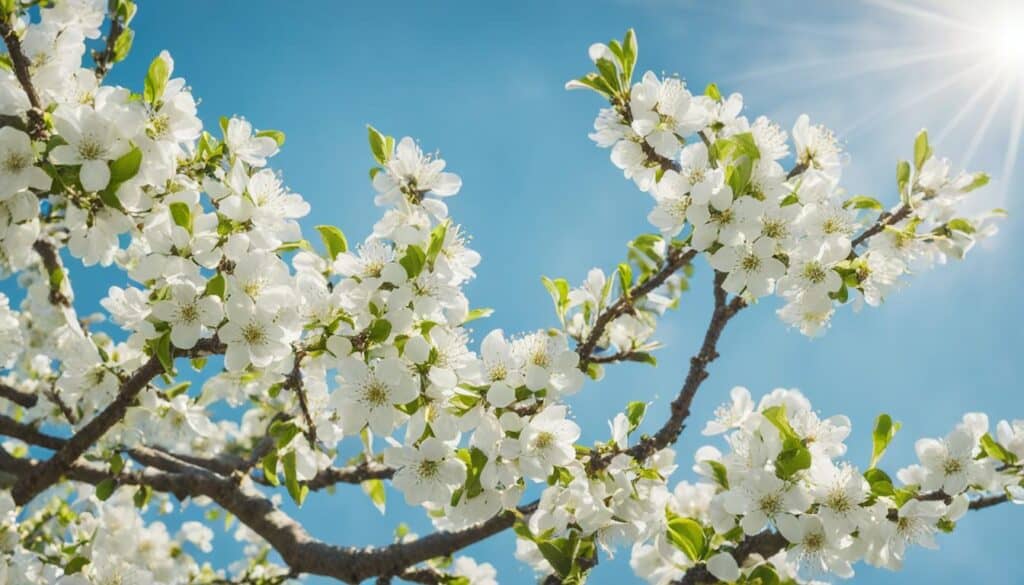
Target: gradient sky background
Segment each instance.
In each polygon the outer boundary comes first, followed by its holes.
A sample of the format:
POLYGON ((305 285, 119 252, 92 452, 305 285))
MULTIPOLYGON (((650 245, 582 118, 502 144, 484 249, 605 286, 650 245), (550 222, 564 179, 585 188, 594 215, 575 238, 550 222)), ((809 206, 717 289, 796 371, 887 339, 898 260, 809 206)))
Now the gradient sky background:
MULTIPOLYGON (((524 2, 500 7, 477 3, 394 3, 359 6, 338 2, 143 2, 133 26, 138 32, 132 56, 111 75, 112 81, 139 89, 151 57, 167 48, 201 101, 200 114, 212 130, 219 115, 244 114, 258 127, 285 130, 288 144, 272 163, 315 210, 302 224, 339 224, 353 242, 364 238, 379 215, 366 174, 371 162, 363 126, 370 122, 388 134, 417 137, 426 150, 438 149, 464 181, 462 193, 449 201, 452 215, 467 227, 484 260, 468 290, 472 305, 497 309, 477 330, 525 331, 556 324, 540 275, 563 276, 577 284, 594 265, 610 270, 624 257, 626 240, 651 229, 645 219, 652 201, 633 187, 587 137, 601 100, 594 94, 563 91, 564 81, 590 70, 586 48, 636 27, 640 49, 639 69, 680 73, 695 92, 716 80, 724 92, 742 91, 748 115, 768 114, 788 129, 801 111, 835 129, 851 155, 843 180, 850 193, 869 193, 892 203, 895 160, 909 157, 914 134, 922 125, 931 129, 934 144, 941 130, 955 121, 936 146, 937 153, 993 174, 993 185, 979 196, 981 206, 1010 209, 999 236, 973 252, 966 262, 925 273, 878 310, 840 310, 828 335, 812 341, 784 328, 770 300, 732 322, 721 341, 721 357, 696 399, 693 420, 678 445, 684 478, 705 419, 734 385, 747 385, 756 396, 780 386, 800 388, 825 416, 844 412, 854 421, 849 457, 866 464, 873 418, 884 410, 904 424, 884 462, 891 471, 912 461, 915 438, 946 434, 966 411, 986 411, 992 419, 1024 417, 1020 289, 1024 284, 1019 187, 1009 185, 1007 160, 1019 164, 1012 127, 1024 97, 1019 77, 991 74, 971 57, 933 57, 957 44, 942 21, 860 3, 739 2, 713 8, 690 1, 524 2), (989 90, 970 101, 975 87, 989 90)), ((646 428, 659 426, 704 330, 710 299, 708 270, 700 267, 680 310, 667 316, 660 329, 660 368, 632 365, 612 369, 601 384, 591 384, 570 403, 588 442, 608 436, 606 422, 630 400, 654 400, 646 428)), ((1006 583, 1021 579, 1020 527, 1024 509, 1007 506, 968 515, 953 535, 940 537, 941 552, 914 549, 900 574, 858 566, 855 583, 1006 583)), ((357 487, 341 486, 335 495, 314 494, 296 515, 316 537, 343 544, 386 544, 399 521, 421 534, 431 531, 422 514, 404 506, 398 493, 389 491, 388 514, 381 516, 357 487)), ((512 558, 513 538, 508 533, 469 550, 476 559, 496 564, 502 583, 532 583, 531 572, 512 558)), ((636 583, 624 551, 592 572, 592 583, 636 583)), ((87 276, 75 281, 84 312, 97 309, 109 281, 87 276)), ((235 557, 238 545, 218 535, 217 564, 235 557)))

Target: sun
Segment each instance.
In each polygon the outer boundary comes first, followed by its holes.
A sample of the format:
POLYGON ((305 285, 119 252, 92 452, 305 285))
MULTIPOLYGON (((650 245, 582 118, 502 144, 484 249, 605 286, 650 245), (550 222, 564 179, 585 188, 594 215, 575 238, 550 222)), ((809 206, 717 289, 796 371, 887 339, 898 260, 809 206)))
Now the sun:
POLYGON ((990 53, 1000 66, 1008 68, 1010 73, 1020 75, 1024 68, 1024 11, 1019 9, 1008 13, 994 15, 988 26, 981 30, 984 40, 982 41, 983 49, 990 53))

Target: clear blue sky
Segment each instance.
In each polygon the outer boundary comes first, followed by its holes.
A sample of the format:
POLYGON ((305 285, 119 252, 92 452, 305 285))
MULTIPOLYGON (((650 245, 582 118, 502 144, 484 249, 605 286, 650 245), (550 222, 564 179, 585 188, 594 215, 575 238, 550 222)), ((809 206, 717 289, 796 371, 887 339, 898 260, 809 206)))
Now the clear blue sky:
MULTIPOLYGON (((770 301, 739 316, 724 334, 719 359, 696 400, 693 421, 678 444, 684 471, 695 448, 704 443, 697 430, 733 385, 747 385, 756 396, 780 386, 801 388, 824 415, 847 413, 855 423, 849 454, 859 464, 867 460, 871 421, 883 409, 904 424, 885 462, 894 468, 912 461, 914 438, 946 434, 965 411, 986 411, 992 419, 1024 417, 1021 290, 1024 281, 1018 187, 1004 188, 1004 160, 1018 87, 993 107, 992 121, 976 141, 993 91, 958 118, 976 80, 936 91, 964 65, 953 59, 914 59, 916 38, 945 39, 933 21, 855 3, 731 3, 728 9, 699 6, 696 2, 623 0, 618 2, 517 2, 513 8, 485 3, 379 3, 231 1, 143 2, 133 26, 138 32, 132 55, 110 79, 139 88, 146 66, 159 49, 168 49, 200 100, 200 115, 212 129, 220 115, 243 114, 258 127, 284 130, 288 143, 273 163, 315 209, 303 226, 332 222, 359 241, 379 215, 366 174, 370 161, 364 126, 370 122, 390 135, 413 135, 429 150, 438 149, 464 181, 463 191, 450 202, 451 213, 467 227, 484 259, 468 292, 473 305, 497 309, 478 329, 528 330, 556 323, 540 275, 561 276, 578 283, 593 265, 611 269, 624 256, 626 240, 646 230, 650 199, 633 188, 586 137, 600 103, 596 95, 562 90, 565 81, 590 69, 585 49, 634 27, 639 35, 641 68, 682 74, 696 91, 715 80, 724 92, 741 91, 751 117, 766 113, 788 128, 802 111, 836 129, 851 155, 844 181, 851 193, 871 193, 891 203, 896 158, 908 156, 914 134, 922 125, 938 131, 955 120, 936 150, 958 163, 972 150, 972 167, 987 170, 996 178, 983 202, 1011 211, 998 237, 960 263, 924 274, 878 310, 841 311, 828 335, 812 342, 777 321, 770 301)), ((648 426, 658 426, 703 332, 710 297, 707 268, 703 268, 679 311, 665 318, 658 369, 637 365, 613 369, 602 384, 591 384, 571 402, 587 441, 607 436, 606 421, 631 400, 656 400, 648 426)), ((965 517, 954 536, 941 537, 941 552, 914 550, 902 574, 857 567, 858 583, 1008 583, 1020 578, 1019 529, 1024 509, 1006 506, 965 517)), ((313 494, 297 516, 316 537, 344 544, 385 544, 401 520, 421 534, 430 530, 422 514, 405 508, 392 491, 386 516, 379 515, 357 487, 341 487, 335 495, 313 494)), ((530 572, 512 559, 513 539, 508 534, 470 550, 477 559, 496 564, 503 583, 531 583, 530 572)), ((635 583, 625 550, 593 571, 593 583, 635 583)), ((95 309, 108 283, 90 277, 77 282, 80 300, 95 309)), ((229 541, 220 537, 219 562, 237 551, 229 541)))

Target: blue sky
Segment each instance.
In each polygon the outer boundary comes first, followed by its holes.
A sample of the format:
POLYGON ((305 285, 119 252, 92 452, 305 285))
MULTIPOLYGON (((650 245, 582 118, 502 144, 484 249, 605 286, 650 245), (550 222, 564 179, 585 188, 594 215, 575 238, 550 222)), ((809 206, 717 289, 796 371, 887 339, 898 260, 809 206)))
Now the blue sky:
MULTIPOLYGON (((971 89, 992 80, 983 73, 956 77, 967 60, 913 58, 948 38, 935 21, 859 3, 738 2, 719 8, 678 1, 560 2, 524 1, 513 4, 398 2, 375 6, 336 2, 143 2, 133 27, 138 31, 132 56, 110 76, 114 82, 139 88, 151 57, 166 48, 200 99, 200 115, 212 129, 220 115, 243 114, 258 127, 284 130, 289 140, 273 164, 314 207, 304 224, 336 223, 354 240, 363 239, 380 212, 372 203, 365 123, 397 136, 414 135, 427 150, 438 150, 465 182, 461 194, 449 201, 452 215, 466 226, 484 260, 468 290, 472 305, 497 309, 477 330, 501 327, 514 333, 556 323, 540 275, 561 276, 578 283, 594 265, 610 270, 624 257, 626 241, 646 230, 650 199, 633 188, 586 136, 601 103, 595 94, 563 91, 564 82, 589 70, 586 48, 635 27, 640 40, 639 68, 681 74, 695 91, 716 80, 724 92, 743 92, 750 117, 765 113, 788 128, 801 111, 837 130, 851 157, 843 179, 850 193, 869 193, 891 203, 896 158, 909 156, 914 135, 922 126, 938 131, 956 121, 935 149, 958 164, 969 154, 972 168, 988 170, 995 180, 978 203, 1010 209, 999 236, 959 263, 923 274, 878 310, 840 311, 829 334, 813 342, 783 327, 770 300, 732 321, 721 342, 721 355, 695 402, 694 418, 678 445, 685 470, 704 420, 734 385, 747 385, 756 396, 780 386, 801 388, 824 415, 846 413, 855 422, 849 457, 860 464, 868 460, 871 421, 883 410, 904 424, 885 461, 892 469, 912 461, 914 438, 946 434, 966 411, 986 411, 992 419, 1024 417, 1022 309, 1017 296, 1024 282, 1024 236, 1015 204, 1022 195, 1004 176, 1014 106, 1022 87, 1011 88, 986 117, 994 90, 970 104, 971 89)), ((591 384, 570 403, 588 441, 607 436, 606 422, 630 400, 654 400, 647 427, 659 426, 703 332, 710 299, 708 270, 700 268, 680 311, 668 315, 658 335, 665 343, 657 370, 636 364, 612 369, 601 384, 591 384)), ((902 574, 858 567, 858 583, 1010 582, 1024 570, 1017 532, 1024 510, 1008 506, 969 515, 938 552, 914 550, 902 574)), ((341 486, 334 495, 314 494, 296 515, 316 537, 343 544, 385 544, 399 521, 423 534, 430 525, 392 491, 386 516, 379 515, 357 487, 341 486)), ((504 535, 469 551, 497 566, 503 583, 531 583, 530 572, 512 559, 513 539, 504 535)), ((593 583, 634 583, 626 549, 594 570, 593 583)), ((109 282, 85 273, 75 284, 85 311, 96 308, 109 282)), ((224 562, 238 551, 227 538, 213 558, 224 562)))

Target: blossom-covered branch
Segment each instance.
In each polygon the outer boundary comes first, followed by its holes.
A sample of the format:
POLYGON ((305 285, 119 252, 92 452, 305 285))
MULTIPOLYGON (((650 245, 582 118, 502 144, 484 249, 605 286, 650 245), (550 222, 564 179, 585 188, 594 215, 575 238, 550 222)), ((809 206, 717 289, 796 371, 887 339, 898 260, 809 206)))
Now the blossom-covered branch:
POLYGON ((919 464, 889 476, 877 463, 898 428, 887 415, 875 422, 873 458, 862 470, 840 459, 851 423, 842 416, 821 420, 801 393, 777 390, 758 403, 739 388, 704 431, 728 434, 726 453, 708 446, 695 454, 698 483, 674 482, 677 444, 729 320, 770 294, 782 298, 781 319, 810 336, 825 332, 836 309, 852 303, 877 306, 914 272, 965 254, 978 239, 993 234, 992 215, 965 218, 960 204, 988 178, 979 172, 954 175, 921 133, 912 160, 898 165, 895 206, 842 192, 839 145, 830 131, 801 115, 790 133, 766 117, 747 118, 740 94, 723 95, 715 84, 694 95, 681 78, 636 73, 636 35, 590 48, 596 70, 568 85, 595 91, 606 100, 591 136, 641 191, 653 196, 652 233, 636 235, 613 270, 592 268, 577 288, 564 278, 544 278, 558 325, 524 332, 483 331, 477 345, 471 323, 492 313, 472 306, 464 291, 481 260, 445 202, 462 190, 462 179, 411 137, 397 138, 368 126, 373 200, 384 212, 365 238, 353 244, 337 225, 315 225, 314 244, 300 224, 311 208, 269 164, 286 137, 234 115, 205 130, 191 91, 167 52, 155 56, 134 88, 106 84, 108 70, 128 56, 133 39, 134 1, 60 0, 50 3, 0 2, 0 30, 8 50, 0 65, 0 275, 15 276, 20 295, 0 294, 0 524, 0 564, 30 583, 70 585, 119 582, 279 584, 310 573, 355 583, 366 579, 492 585, 495 569, 461 554, 465 548, 512 528, 517 555, 548 582, 582 583, 605 554, 628 542, 635 572, 652 583, 796 579, 807 567, 845 576, 857 560, 896 569, 908 544, 930 545, 933 532, 952 530, 964 511, 1021 499, 1024 422, 1001 421, 990 435, 987 418, 972 413, 946 438, 917 441, 919 464), (714 302, 704 337, 666 418, 652 435, 636 437, 649 403, 634 399, 611 422, 609 439, 584 447, 571 400, 623 362, 664 362, 657 329, 682 302, 702 259, 711 267, 714 302), (312 536, 278 502, 329 497, 339 483, 360 484, 370 503, 382 511, 395 493, 426 512, 435 532, 418 538, 399 525, 389 546, 342 546, 312 536), (79 318, 71 276, 95 265, 121 274, 100 302, 104 315, 79 318), (212 566, 213 518, 236 520, 245 560, 221 568, 212 566), (166 522, 174 498, 205 509, 206 521, 166 522))

